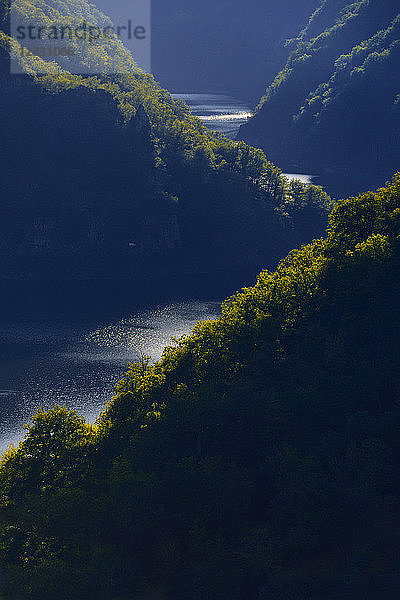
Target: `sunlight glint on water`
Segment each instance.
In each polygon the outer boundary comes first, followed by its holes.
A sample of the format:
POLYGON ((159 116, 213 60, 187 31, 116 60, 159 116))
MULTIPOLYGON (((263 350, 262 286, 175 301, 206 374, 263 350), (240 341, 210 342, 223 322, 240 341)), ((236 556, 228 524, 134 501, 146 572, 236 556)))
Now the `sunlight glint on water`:
POLYGON ((249 107, 239 100, 226 95, 206 94, 173 94, 174 99, 183 101, 191 108, 192 112, 202 120, 208 128, 223 134, 230 138, 235 138, 241 125, 247 121, 252 115, 249 107))
POLYGON ((216 319, 220 313, 220 302, 193 301, 168 305, 137 313, 116 322, 94 323, 71 322, 67 323, 3 323, 1 329, 1 345, 14 349, 14 356, 10 351, 8 359, 0 364, 0 451, 4 450, 10 442, 16 442, 22 433, 22 427, 41 405, 47 408, 58 405, 74 409, 91 421, 95 419, 112 396, 116 384, 126 371, 129 363, 147 354, 154 361, 159 359, 165 347, 172 344, 172 338, 188 334, 199 320, 216 319))

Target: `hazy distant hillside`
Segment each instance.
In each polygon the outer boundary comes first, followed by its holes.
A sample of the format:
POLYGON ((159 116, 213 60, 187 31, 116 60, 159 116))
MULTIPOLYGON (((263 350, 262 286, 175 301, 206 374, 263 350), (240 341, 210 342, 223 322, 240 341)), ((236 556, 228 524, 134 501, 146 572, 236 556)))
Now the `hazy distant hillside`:
POLYGON ((247 2, 240 0, 226 0, 217 2, 210 0, 152 0, 152 71, 162 84, 176 91, 215 91, 235 94, 245 99, 256 102, 265 88, 265 84, 286 62, 289 52, 285 45, 286 38, 291 38, 307 23, 308 17, 319 4, 319 0, 251 0, 247 2))
POLYGON ((302 169, 329 169, 341 171, 376 172, 387 176, 400 167, 400 6, 396 0, 365 0, 353 3, 345 1, 325 0, 312 17, 308 26, 295 41, 296 46, 284 68, 268 88, 253 119, 242 127, 241 138, 265 150, 270 159, 286 166, 295 165, 302 169))

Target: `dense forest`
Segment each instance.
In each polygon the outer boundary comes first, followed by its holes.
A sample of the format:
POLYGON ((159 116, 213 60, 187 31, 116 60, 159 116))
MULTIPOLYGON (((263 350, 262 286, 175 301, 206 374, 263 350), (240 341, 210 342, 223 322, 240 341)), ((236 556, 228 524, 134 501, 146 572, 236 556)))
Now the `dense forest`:
POLYGON ((376 174, 373 181, 386 180, 399 166, 400 116, 400 91, 398 74, 400 66, 400 8, 397 0, 363 0, 356 2, 345 0, 324 0, 312 16, 308 25, 291 42, 292 50, 286 65, 273 80, 262 99, 253 118, 242 127, 241 138, 265 150, 270 159, 287 168, 289 164, 312 172, 326 170, 342 173, 356 173, 367 176, 369 186, 372 173, 376 174))
MULTIPOLYGON (((182 102, 177 102, 148 75, 138 68, 130 55, 116 39, 99 40, 83 46, 73 39, 75 67, 81 63, 88 75, 75 75, 68 71, 70 58, 61 56, 52 63, 28 52, 22 54, 19 42, 7 35, 6 1, 2 0, 3 29, 0 33, 0 76, 1 80, 0 117, 2 124, 1 149, 4 159, 0 167, 4 200, 1 207, 0 244, 0 265, 2 278, 49 277, 131 277, 145 271, 215 269, 237 264, 276 265, 278 258, 296 244, 321 233, 325 226, 330 200, 320 188, 287 182, 261 151, 209 132, 182 102), (10 75, 9 56, 19 65, 22 75, 10 75)), ((91 4, 53 1, 39 3, 20 0, 12 5, 21 23, 40 25, 86 22, 102 26, 110 21, 91 4)))
POLYGON ((331 215, 327 237, 292 251, 275 272, 262 271, 255 286, 242 291, 225 303, 219 320, 199 323, 191 334, 165 350, 162 360, 152 365, 145 359, 133 364, 95 425, 89 425, 77 414, 60 407, 47 412, 39 411, 33 418, 22 443, 4 456, 0 471, 2 585, 5 597, 35 600, 104 599, 282 600, 397 599, 399 590, 400 422, 399 389, 400 321, 393 309, 399 302, 400 175, 385 188, 340 202, 331 215))

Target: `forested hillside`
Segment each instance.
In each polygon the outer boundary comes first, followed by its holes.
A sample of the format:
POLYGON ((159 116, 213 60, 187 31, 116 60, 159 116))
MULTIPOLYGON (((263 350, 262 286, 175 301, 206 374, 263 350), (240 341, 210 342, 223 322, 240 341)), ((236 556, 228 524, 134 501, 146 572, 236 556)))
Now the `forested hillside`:
POLYGON ((324 169, 339 173, 354 172, 362 175, 372 171, 381 177, 387 177, 399 167, 400 161, 400 82, 399 78, 400 60, 400 8, 397 0, 364 0, 350 3, 346 0, 325 0, 311 18, 309 24, 292 43, 294 48, 284 69, 277 75, 259 104, 255 117, 242 127, 240 138, 264 149, 270 158, 285 167, 292 166, 314 172, 324 169))
MULTIPOLYGON (((147 270, 167 269, 191 271, 222 268, 239 264, 275 264, 279 256, 301 240, 309 239, 322 231, 325 225, 329 199, 320 189, 287 183, 262 152, 241 143, 235 143, 208 131, 183 103, 177 102, 148 75, 135 66, 133 59, 116 39, 96 40, 94 44, 77 45, 74 60, 83 64, 88 75, 73 75, 67 70, 68 58, 49 62, 28 52, 22 56, 18 41, 7 36, 7 22, 5 17, 0 37, 2 95, 0 101, 3 200, 0 230, 0 265, 2 277, 131 277, 147 270), (23 74, 10 76, 8 60, 10 55, 19 63, 23 74)), ((13 5, 22 23, 39 25, 77 23, 85 18, 89 24, 107 24, 107 18, 85 2, 34 1, 20 0, 13 5)), ((2 14, 6 15, 4 0, 2 14)))
POLYGON ((36 414, 19 448, 8 451, 1 465, 1 564, 5 597, 36 600, 159 598, 204 600, 323 600, 396 600, 399 588, 400 418, 399 395, 400 320, 398 316, 400 249, 400 176, 383 189, 341 202, 332 214, 327 238, 293 251, 274 272, 262 272, 255 286, 226 301, 221 319, 198 324, 192 334, 165 351, 162 361, 150 366, 145 359, 133 365, 95 426, 88 425, 78 415, 61 408, 36 414))

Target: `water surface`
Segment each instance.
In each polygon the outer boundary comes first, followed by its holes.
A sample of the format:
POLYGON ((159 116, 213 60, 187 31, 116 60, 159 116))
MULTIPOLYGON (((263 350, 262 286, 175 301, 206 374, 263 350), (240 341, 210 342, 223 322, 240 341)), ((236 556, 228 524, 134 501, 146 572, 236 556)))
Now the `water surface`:
POLYGON ((313 183, 317 176, 308 174, 290 173, 283 173, 284 176, 290 181, 294 180, 298 180, 302 183, 308 185, 313 183))
POLYGON ((181 100, 185 102, 192 110, 193 114, 199 117, 208 128, 214 131, 221 133, 230 138, 234 139, 239 131, 240 126, 246 122, 252 115, 250 108, 243 102, 228 95, 216 94, 197 94, 182 93, 178 94, 173 94, 174 99, 181 100))

